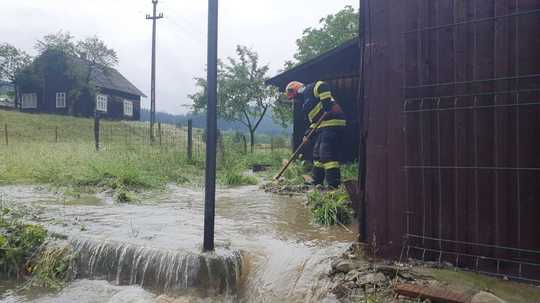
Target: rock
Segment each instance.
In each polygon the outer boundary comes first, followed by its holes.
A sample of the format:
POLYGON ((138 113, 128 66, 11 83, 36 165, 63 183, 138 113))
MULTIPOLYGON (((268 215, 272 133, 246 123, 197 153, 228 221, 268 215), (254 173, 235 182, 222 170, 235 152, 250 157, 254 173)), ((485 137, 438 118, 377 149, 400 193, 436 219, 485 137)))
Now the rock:
POLYGON ((192 303, 200 301, 198 300, 197 300, 194 298, 189 297, 173 298, 170 297, 165 295, 160 295, 156 300, 157 303, 192 303))
POLYGON ((343 273, 337 273, 334 277, 334 281, 345 281, 346 279, 346 275, 343 273))
POLYGON ((154 296, 142 289, 137 287, 132 286, 125 289, 119 292, 110 299, 107 303, 150 303, 154 302, 154 296))
POLYGON ((345 281, 357 281, 359 277, 361 274, 360 272, 356 270, 351 270, 345 277, 345 281))
POLYGON ((443 262, 443 266, 446 268, 454 268, 454 265, 452 263, 448 262, 443 262))
POLYGON ((390 278, 394 278, 400 269, 396 267, 387 265, 381 265, 383 266, 378 266, 374 269, 379 272, 382 273, 390 278))
POLYGON ((386 277, 384 274, 380 273, 369 273, 369 274, 362 276, 359 277, 357 281, 357 285, 362 286, 367 284, 378 285, 383 283, 387 281, 386 277))
POLYGON ((335 295, 330 295, 326 297, 319 302, 323 303, 337 303, 339 302, 336 297, 335 295))
POLYGON ((416 280, 415 276, 414 276, 408 272, 404 271, 405 272, 399 272, 399 277, 408 281, 412 281, 416 280))
POLYGON ((345 284, 339 283, 337 285, 332 288, 332 292, 338 299, 346 296, 350 293, 350 289, 349 289, 343 285, 345 284))
POLYGON ((473 296, 470 302, 473 303, 506 303, 505 301, 490 293, 482 291, 473 296))
POLYGON ((355 263, 351 261, 347 260, 339 260, 332 263, 332 268, 334 272, 338 272, 347 273, 351 271, 351 270, 355 268, 355 263))

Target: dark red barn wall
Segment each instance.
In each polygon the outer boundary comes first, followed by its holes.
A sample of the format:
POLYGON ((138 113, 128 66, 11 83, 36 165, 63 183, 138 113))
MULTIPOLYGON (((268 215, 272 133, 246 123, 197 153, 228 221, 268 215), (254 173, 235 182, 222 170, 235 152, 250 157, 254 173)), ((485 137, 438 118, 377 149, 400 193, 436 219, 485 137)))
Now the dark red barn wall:
MULTIPOLYGON (((427 257, 439 258, 442 251, 540 263, 540 254, 506 248, 540 250, 540 135, 540 2, 535 0, 362 0, 365 46, 363 128, 367 134, 366 161, 366 188, 368 240, 376 244, 378 252, 387 256, 400 256, 405 234, 413 235, 406 245, 418 247, 417 257, 427 251, 427 257)), ((537 267, 506 264, 505 270, 516 273, 538 274, 537 267)), ((471 266, 474 261, 463 258, 463 266, 471 266)))

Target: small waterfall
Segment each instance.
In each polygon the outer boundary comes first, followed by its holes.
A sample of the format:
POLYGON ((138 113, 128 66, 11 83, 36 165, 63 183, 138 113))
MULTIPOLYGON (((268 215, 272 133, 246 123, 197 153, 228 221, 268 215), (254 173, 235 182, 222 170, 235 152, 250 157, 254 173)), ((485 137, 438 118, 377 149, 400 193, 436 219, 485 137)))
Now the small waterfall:
POLYGON ((126 243, 107 241, 99 241, 88 239, 75 239, 71 241, 77 256, 73 267, 75 278, 104 279, 119 285, 138 285, 148 289, 171 294, 181 294, 190 291, 195 291, 202 296, 231 295, 237 294, 240 287, 242 275, 242 257, 240 252, 234 251, 211 253, 193 253, 182 251, 165 250, 126 243))

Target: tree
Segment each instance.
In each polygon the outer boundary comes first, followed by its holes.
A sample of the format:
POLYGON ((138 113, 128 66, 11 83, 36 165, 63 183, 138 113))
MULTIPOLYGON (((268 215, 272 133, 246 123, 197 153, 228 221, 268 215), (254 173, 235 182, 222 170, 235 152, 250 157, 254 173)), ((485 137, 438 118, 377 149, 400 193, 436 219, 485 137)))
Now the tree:
POLYGON ((84 39, 78 42, 76 46, 76 50, 81 58, 87 61, 88 69, 87 80, 87 84, 90 80, 90 76, 94 69, 99 67, 103 68, 109 68, 115 66, 118 62, 118 58, 116 52, 112 49, 107 47, 105 43, 96 36, 95 36, 84 39))
MULTIPOLYGON (((237 46, 236 52, 237 58, 227 58, 227 63, 218 62, 218 115, 222 118, 229 121, 237 121, 243 125, 248 129, 250 136, 250 140, 251 152, 254 152, 255 136, 256 131, 267 112, 271 109, 277 99, 279 94, 275 89, 265 85, 269 69, 268 65, 259 66, 259 58, 256 52, 244 46, 237 46)), ((207 84, 206 79, 200 78, 196 78, 196 85, 200 91, 188 97, 193 100, 193 110, 197 113, 206 110, 207 102, 207 84)))
POLYGON ((19 95, 16 83, 17 75, 31 63, 31 58, 28 54, 21 50, 7 43, 2 43, 4 44, 0 44, 0 80, 6 81, 12 83, 15 88, 15 99, 18 104, 19 95))
MULTIPOLYGON (((338 46, 345 42, 358 36, 359 32, 359 13, 351 6, 347 6, 335 14, 331 14, 326 17, 319 20, 320 27, 309 27, 304 30, 302 36, 296 42, 297 46, 297 50, 294 56, 294 60, 288 60, 284 63, 282 71, 286 71, 338 46)), ((292 119, 292 109, 289 105, 276 108, 274 115, 275 121, 281 123, 284 127, 291 123, 292 119)))
MULTIPOLYGON (((358 36, 359 30, 359 13, 351 6, 347 6, 337 13, 329 15, 319 21, 320 28, 309 27, 304 30, 301 38, 297 39, 297 51, 294 55, 295 60, 294 64, 300 64, 318 56, 319 55, 338 46, 343 43, 358 36)), ((284 65, 287 69, 294 65, 290 62, 284 65)))
POLYGON ((35 63, 35 70, 40 76, 39 78, 45 81, 45 75, 53 73, 64 77, 64 81, 72 88, 68 91, 68 111, 73 114, 76 103, 82 95, 93 101, 95 107, 95 96, 97 93, 97 89, 94 83, 92 83, 92 75, 97 69, 101 69, 105 74, 112 67, 118 63, 118 58, 115 51, 109 47, 101 40, 97 36, 89 37, 83 40, 75 41, 75 37, 68 32, 58 31, 57 33, 49 34, 36 42, 35 48, 40 54, 35 63))
POLYGON ((49 34, 44 36, 42 40, 38 40, 34 46, 34 48, 39 52, 37 53, 42 54, 48 51, 55 50, 69 56, 77 57, 77 49, 76 44, 74 41, 74 36, 68 32, 64 32, 60 30, 56 33, 49 34))
POLYGON ((92 36, 80 41, 76 45, 76 50, 80 58, 84 60, 86 64, 86 70, 85 83, 87 96, 94 102, 94 110, 96 107, 96 96, 97 88, 92 82, 92 73, 94 73, 96 69, 101 69, 104 73, 108 73, 108 69, 118 64, 118 58, 116 52, 112 49, 107 47, 105 43, 96 36, 92 36))

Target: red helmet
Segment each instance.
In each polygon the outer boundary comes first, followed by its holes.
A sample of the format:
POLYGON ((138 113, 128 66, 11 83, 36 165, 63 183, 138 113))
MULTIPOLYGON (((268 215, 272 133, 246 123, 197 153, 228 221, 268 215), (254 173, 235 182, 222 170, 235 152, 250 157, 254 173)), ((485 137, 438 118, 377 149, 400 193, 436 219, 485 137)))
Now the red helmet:
POLYGON ((286 86, 286 90, 285 91, 286 95, 289 100, 293 100, 295 98, 301 93, 302 93, 304 88, 304 84, 300 82, 296 81, 292 81, 286 86))

